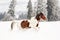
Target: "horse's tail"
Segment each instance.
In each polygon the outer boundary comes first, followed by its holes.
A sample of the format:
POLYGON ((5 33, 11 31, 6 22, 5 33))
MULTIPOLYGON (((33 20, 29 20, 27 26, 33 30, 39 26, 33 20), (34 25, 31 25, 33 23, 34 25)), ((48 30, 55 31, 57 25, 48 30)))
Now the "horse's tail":
POLYGON ((13 30, 13 27, 14 23, 12 21, 11 26, 11 30, 13 30))
POLYGON ((13 30, 13 27, 15 23, 15 22, 14 20, 11 24, 11 30, 13 30))
POLYGON ((13 30, 13 25, 14 23, 12 21, 11 26, 11 30, 13 30))

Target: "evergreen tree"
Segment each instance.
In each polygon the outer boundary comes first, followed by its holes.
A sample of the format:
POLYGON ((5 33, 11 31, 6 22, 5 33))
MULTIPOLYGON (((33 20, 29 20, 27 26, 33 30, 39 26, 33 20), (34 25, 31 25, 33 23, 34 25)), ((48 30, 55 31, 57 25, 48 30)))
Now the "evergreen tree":
POLYGON ((9 8, 8 13, 13 17, 14 17, 15 9, 15 2, 17 1, 13 0, 12 0, 10 5, 9 8))
POLYGON ((10 5, 9 8, 8 12, 6 13, 5 14, 3 18, 0 20, 5 21, 9 21, 14 20, 14 16, 15 8, 15 0, 12 0, 10 5))
POLYGON ((59 4, 57 2, 59 1, 55 0, 48 0, 48 21, 56 21, 60 20, 60 12, 59 14, 60 9, 57 5, 59 4))
POLYGON ((28 8, 28 13, 27 18, 30 19, 32 15, 32 4, 31 0, 29 0, 27 8, 28 8))
POLYGON ((34 2, 33 13, 34 15, 32 16, 36 16, 37 12, 37 2, 38 1, 34 2))

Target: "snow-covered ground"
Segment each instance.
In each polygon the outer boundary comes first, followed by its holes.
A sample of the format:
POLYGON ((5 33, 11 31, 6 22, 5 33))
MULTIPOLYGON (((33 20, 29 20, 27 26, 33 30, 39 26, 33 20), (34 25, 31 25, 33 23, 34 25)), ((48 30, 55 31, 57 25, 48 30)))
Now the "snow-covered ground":
POLYGON ((0 40, 60 40, 60 21, 54 22, 40 22, 39 25, 40 28, 39 31, 33 30, 34 29, 29 29, 25 31, 17 30, 11 31, 10 27, 11 23, 11 21, 7 22, 9 21, 5 22, 0 22, 0 40))

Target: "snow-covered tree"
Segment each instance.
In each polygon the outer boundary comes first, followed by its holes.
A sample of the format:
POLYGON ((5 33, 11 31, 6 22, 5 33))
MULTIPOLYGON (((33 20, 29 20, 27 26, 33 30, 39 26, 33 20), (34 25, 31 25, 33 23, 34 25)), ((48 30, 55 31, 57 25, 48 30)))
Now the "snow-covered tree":
POLYGON ((47 9, 47 0, 37 0, 37 13, 41 13, 40 12, 44 13, 44 14, 46 17, 47 19, 47 12, 48 14, 47 9))
POLYGON ((38 1, 34 2, 33 12, 33 16, 36 16, 37 12, 37 2, 38 1))
POLYGON ((15 11, 15 7, 16 1, 14 0, 12 0, 10 5, 9 8, 8 12, 13 18, 14 16, 15 11))
POLYGON ((19 20, 23 19, 27 19, 27 14, 21 13, 18 18, 19 20))
POLYGON ((11 21, 15 19, 14 16, 15 16, 14 12, 15 14, 15 0, 12 0, 10 5, 9 8, 8 12, 6 12, 4 16, 1 20, 2 21, 11 21))
POLYGON ((48 0, 48 20, 51 21, 56 21, 60 20, 60 7, 58 7, 58 0, 48 0))
POLYGON ((5 13, 4 11, 4 13, 0 13, 0 20, 4 17, 5 13))
POLYGON ((28 8, 28 13, 27 18, 30 19, 32 15, 32 4, 31 0, 29 0, 27 8, 28 8))
POLYGON ((48 12, 48 16, 46 17, 48 17, 48 21, 52 20, 53 18, 52 9, 52 5, 50 0, 47 0, 48 7, 47 8, 48 12), (52 19, 51 20, 51 18, 52 18, 52 19))
POLYGON ((5 14, 3 18, 2 17, 1 21, 10 21, 14 20, 14 18, 8 14, 5 14))

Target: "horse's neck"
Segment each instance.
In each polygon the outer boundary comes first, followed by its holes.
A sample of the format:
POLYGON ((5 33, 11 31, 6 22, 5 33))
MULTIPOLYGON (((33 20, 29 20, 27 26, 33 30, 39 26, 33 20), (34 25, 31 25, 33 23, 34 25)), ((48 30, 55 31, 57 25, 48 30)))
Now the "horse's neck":
POLYGON ((33 22, 37 22, 35 23, 39 22, 34 18, 36 17, 32 17, 30 21, 33 22))
POLYGON ((35 20, 35 17, 33 17, 29 20, 35 20))

